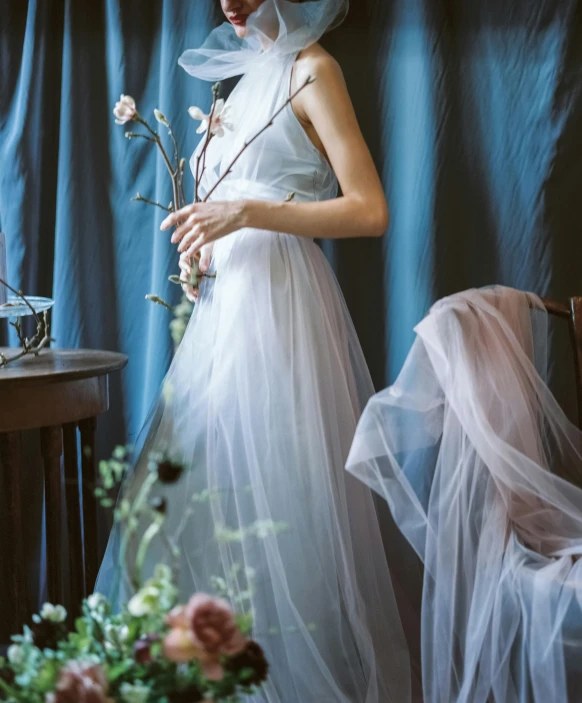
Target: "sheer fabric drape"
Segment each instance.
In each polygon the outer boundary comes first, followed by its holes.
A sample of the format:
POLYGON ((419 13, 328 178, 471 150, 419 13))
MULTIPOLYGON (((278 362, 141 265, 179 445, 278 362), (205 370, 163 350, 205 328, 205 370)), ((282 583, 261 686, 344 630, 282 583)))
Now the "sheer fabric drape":
POLYGON ((416 330, 418 337, 396 384, 372 398, 360 422, 347 468, 386 499, 396 522, 424 563, 422 638, 424 699, 429 703, 490 703, 558 702, 579 700, 582 677, 582 563, 582 491, 556 474, 582 469, 581 432, 568 421, 546 385, 547 359, 547 314, 537 297, 501 287, 459 294, 438 303, 416 330))

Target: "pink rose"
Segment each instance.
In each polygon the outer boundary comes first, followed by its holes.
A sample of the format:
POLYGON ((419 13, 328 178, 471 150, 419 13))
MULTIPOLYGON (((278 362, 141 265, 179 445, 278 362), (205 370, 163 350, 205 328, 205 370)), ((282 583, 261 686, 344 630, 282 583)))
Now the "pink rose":
POLYGON ((172 629, 165 639, 164 647, 166 656, 172 661, 181 662, 196 659, 200 661, 204 673, 210 680, 220 680, 224 674, 220 661, 221 655, 233 656, 243 651, 247 644, 247 640, 237 626, 232 610, 226 601, 203 594, 196 594, 190 600, 187 606, 179 606, 170 613, 167 621, 172 629))
POLYGON ((119 101, 116 104, 113 113, 116 118, 116 124, 122 125, 132 120, 137 113, 135 100, 130 96, 121 94, 119 101))
POLYGON ((47 703, 113 703, 113 699, 107 698, 108 683, 103 670, 100 666, 95 664, 71 661, 61 670, 55 691, 56 692, 47 696, 47 703))

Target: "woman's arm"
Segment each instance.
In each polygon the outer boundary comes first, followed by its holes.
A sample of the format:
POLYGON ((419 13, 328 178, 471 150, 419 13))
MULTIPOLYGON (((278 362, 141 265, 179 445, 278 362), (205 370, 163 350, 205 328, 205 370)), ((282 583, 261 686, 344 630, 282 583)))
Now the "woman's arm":
POLYGON ((295 67, 294 88, 301 86, 310 75, 316 80, 298 95, 293 104, 296 114, 309 131, 315 132, 339 181, 343 196, 334 200, 317 203, 299 203, 247 202, 243 209, 252 227, 287 232, 294 235, 322 238, 336 238, 382 236, 388 227, 388 210, 382 186, 370 153, 360 130, 341 70, 336 61, 319 47, 314 47, 301 57, 295 67))
POLYGON ((382 236, 388 227, 388 210, 382 186, 369 151, 362 136, 341 70, 335 60, 319 47, 313 47, 303 54, 295 66, 294 84, 301 86, 310 75, 316 80, 301 92, 294 101, 293 107, 298 117, 317 136, 338 178, 344 196, 333 200, 314 203, 272 202, 257 201, 213 202, 190 205, 171 215, 162 224, 162 229, 167 229, 176 223, 182 221, 172 237, 172 242, 180 242, 179 250, 193 256, 205 245, 244 227, 284 232, 294 235, 315 238, 340 238, 382 236))

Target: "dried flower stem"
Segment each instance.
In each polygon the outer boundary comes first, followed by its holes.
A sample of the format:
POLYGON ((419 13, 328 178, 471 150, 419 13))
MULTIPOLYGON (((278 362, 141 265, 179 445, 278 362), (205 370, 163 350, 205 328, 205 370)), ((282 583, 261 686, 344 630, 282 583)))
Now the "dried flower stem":
POLYGON ((232 161, 226 171, 218 180, 205 197, 203 202, 207 202, 219 186, 231 172, 234 166, 251 144, 261 136, 268 128, 272 126, 274 121, 293 100, 309 85, 313 83, 315 79, 310 76, 306 80, 285 102, 273 115, 265 126, 256 133, 249 141, 244 144, 242 148, 232 161))

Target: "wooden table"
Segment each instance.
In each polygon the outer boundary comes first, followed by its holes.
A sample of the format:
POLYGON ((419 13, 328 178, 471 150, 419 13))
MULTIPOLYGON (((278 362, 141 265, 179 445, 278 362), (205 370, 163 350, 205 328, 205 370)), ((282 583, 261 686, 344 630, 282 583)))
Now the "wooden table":
MULTIPOLYGON (((71 603, 76 604, 93 589, 98 569, 97 506, 93 491, 96 480, 95 453, 94 449, 96 417, 109 407, 108 374, 123 368, 127 362, 127 356, 117 353, 87 350, 50 350, 43 351, 38 358, 28 356, 0 369, 0 464, 4 473, 5 499, 2 509, 6 511, 9 528, 9 543, 2 545, 2 557, 10 578, 10 604, 4 604, 0 610, 0 619, 10 632, 17 633, 28 619, 22 525, 23 521, 20 468, 21 464, 21 431, 39 429, 44 471, 48 602, 63 603, 62 523, 65 506, 67 518, 71 603), (80 489, 78 476, 77 427, 80 433, 82 485, 80 489), (60 461, 64 451, 65 492, 60 461)), ((0 348, 0 352, 11 353, 15 351, 0 348)))

